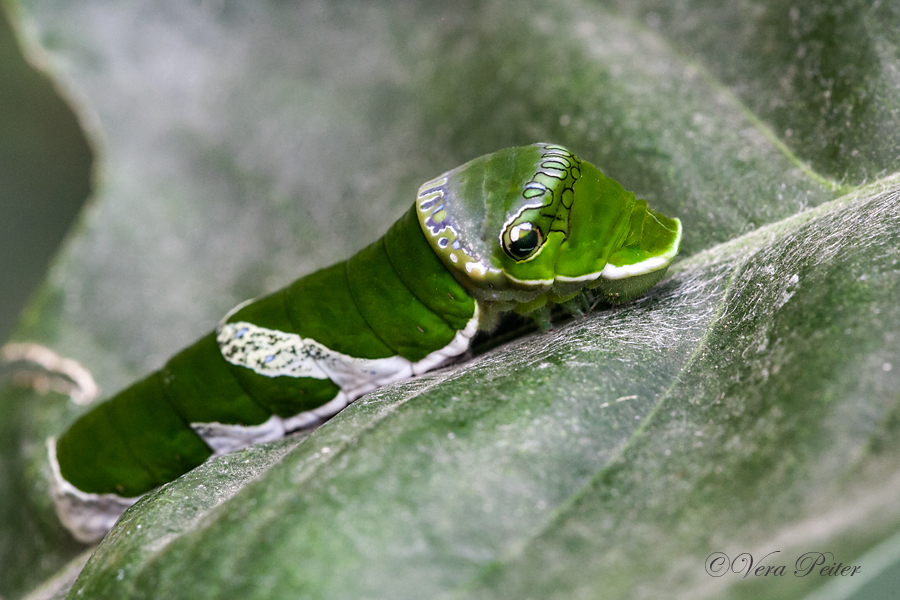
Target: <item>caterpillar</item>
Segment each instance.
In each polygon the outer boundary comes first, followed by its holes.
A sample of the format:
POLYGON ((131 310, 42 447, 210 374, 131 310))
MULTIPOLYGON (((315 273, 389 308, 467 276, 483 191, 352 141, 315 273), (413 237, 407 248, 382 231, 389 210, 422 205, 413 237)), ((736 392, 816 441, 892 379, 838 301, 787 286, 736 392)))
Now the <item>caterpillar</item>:
POLYGON ((80 417, 57 439, 48 440, 52 493, 61 522, 82 542, 98 541, 138 497, 194 468, 210 458, 318 424, 370 390, 426 372, 467 351, 478 329, 491 329, 499 313, 512 310, 548 325, 551 303, 579 314, 586 290, 611 301, 625 301, 643 293, 660 280, 680 248, 681 221, 661 215, 594 166, 559 145, 538 143, 483 155, 422 184, 412 207, 378 240, 346 260, 303 277, 270 295, 238 305, 221 321, 216 330, 174 356, 163 367, 80 417))

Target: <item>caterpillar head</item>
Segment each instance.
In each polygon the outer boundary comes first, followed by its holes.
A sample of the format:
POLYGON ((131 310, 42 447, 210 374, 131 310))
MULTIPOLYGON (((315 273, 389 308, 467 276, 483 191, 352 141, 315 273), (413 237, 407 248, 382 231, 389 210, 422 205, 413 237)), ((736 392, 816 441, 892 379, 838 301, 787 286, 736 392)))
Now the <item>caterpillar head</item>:
POLYGON ((427 240, 446 266, 477 299, 527 310, 549 301, 560 302, 584 288, 597 288, 614 299, 627 299, 645 291, 660 279, 678 251, 681 237, 681 223, 655 212, 618 183, 559 145, 538 144, 510 148, 479 157, 420 186, 416 211, 427 240))

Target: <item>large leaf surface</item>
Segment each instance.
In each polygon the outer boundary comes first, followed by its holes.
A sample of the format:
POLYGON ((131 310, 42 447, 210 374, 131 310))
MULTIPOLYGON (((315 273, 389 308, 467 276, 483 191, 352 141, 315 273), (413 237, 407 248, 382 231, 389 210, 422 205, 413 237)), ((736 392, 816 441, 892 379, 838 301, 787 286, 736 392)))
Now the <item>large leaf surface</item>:
MULTIPOLYGON (((689 20, 662 20, 647 2, 640 23, 588 2, 533 3, 217 3, 73 4, 38 0, 22 7, 35 43, 49 51, 59 76, 97 124, 93 135, 104 165, 96 196, 15 335, 80 361, 109 393, 155 367, 206 330, 232 305, 346 256, 381 234, 408 206, 418 182, 481 153, 538 139, 564 143, 686 226, 682 260, 647 298, 513 341, 471 361, 369 394, 315 432, 211 461, 138 503, 99 547, 72 588, 72 597, 110 598, 429 597, 793 597, 824 585, 821 577, 793 578, 793 562, 802 552, 827 548, 844 562, 892 563, 889 539, 898 529, 897 408, 900 393, 898 181, 889 178, 849 195, 827 179, 853 173, 844 156, 819 155, 812 141, 834 139, 839 126, 797 127, 802 143, 782 137, 780 120, 806 122, 815 106, 794 102, 787 113, 762 109, 773 90, 735 73, 734 63, 775 61, 779 53, 718 52, 730 29, 685 53, 689 20), (779 549, 789 576, 763 579, 708 576, 703 562, 711 552, 764 554, 779 549), (779 124, 776 135, 758 117, 779 124)), ((5 471, 2 521, 0 591, 14 598, 77 554, 55 521, 46 495, 44 441, 83 411, 58 396, 9 389, 2 398, 6 463, 26 466, 5 471)), ((846 75, 876 96, 872 115, 893 115, 890 70, 869 63, 864 76, 846 75)), ((894 170, 891 135, 858 136, 867 173, 894 170)), ((868 28, 870 45, 897 52, 885 29, 868 28)), ((699 2, 695 19, 716 23, 699 2)))

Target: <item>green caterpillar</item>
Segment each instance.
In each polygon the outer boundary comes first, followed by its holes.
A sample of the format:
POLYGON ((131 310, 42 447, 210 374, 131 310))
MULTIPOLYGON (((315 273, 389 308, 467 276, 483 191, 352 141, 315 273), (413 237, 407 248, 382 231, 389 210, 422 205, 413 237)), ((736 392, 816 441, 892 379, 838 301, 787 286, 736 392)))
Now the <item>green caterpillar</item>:
POLYGON ((57 440, 49 440, 54 498, 62 521, 81 541, 99 540, 138 496, 187 472, 214 455, 222 454, 321 422, 370 390, 426 372, 465 352, 478 329, 490 329, 500 311, 515 310, 547 324, 550 303, 558 303, 577 313, 584 289, 595 289, 603 297, 624 300, 640 295, 661 279, 680 247, 681 224, 654 211, 612 179, 559 145, 538 144, 501 150, 473 160, 421 185, 413 207, 380 239, 347 260, 311 274, 274 293, 234 308, 213 332, 173 357, 165 366, 82 416, 57 440))

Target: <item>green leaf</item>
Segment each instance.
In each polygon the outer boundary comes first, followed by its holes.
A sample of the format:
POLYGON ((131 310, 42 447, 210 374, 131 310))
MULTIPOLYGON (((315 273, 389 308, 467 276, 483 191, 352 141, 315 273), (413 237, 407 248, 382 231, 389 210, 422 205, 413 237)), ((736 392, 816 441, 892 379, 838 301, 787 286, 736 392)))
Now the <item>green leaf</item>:
POLYGON ((614 0, 606 3, 662 33, 680 51, 704 63, 707 69, 733 90, 756 115, 768 121, 784 143, 824 174, 854 183, 868 181, 900 169, 900 96, 897 92, 900 76, 896 66, 900 56, 896 33, 900 28, 900 6, 892 2, 867 2, 863 0, 769 0, 763 3, 719 2, 704 0, 614 0))
MULTIPOLYGON (((831 178, 857 183, 897 169, 897 130, 888 128, 900 98, 885 57, 896 56, 897 40, 883 20, 854 14, 854 4, 833 2, 809 17, 805 5, 771 2, 741 26, 747 3, 636 3, 630 8, 581 1, 450 3, 152 3, 145 6, 30 0, 21 8, 31 53, 41 47, 92 131, 103 165, 93 200, 16 329, 15 341, 38 343, 90 370, 106 395, 131 382, 207 331, 231 306, 347 256, 380 235, 412 202, 418 183, 481 153, 535 141, 563 143, 685 226, 682 259, 646 298, 511 341, 475 359, 366 395, 315 432, 214 459, 137 503, 97 549, 70 590, 71 598, 467 598, 798 597, 818 589, 841 599, 866 590, 897 562, 900 395, 900 250, 900 180, 889 176, 854 191, 831 178), (761 557, 777 550, 764 564, 788 564, 784 577, 709 576, 703 564, 712 552, 761 557), (802 553, 827 550, 843 563, 862 565, 866 578, 826 588, 828 577, 792 575, 802 553), (858 113, 843 121, 814 101, 823 88, 858 113), (834 50, 847 31, 864 31, 864 53, 834 50), (769 21, 791 34, 767 45, 769 21), (796 68, 823 64, 800 87, 796 68), (794 73, 786 92, 776 73, 794 73), (850 20, 828 30, 832 13, 850 20)), ((26 581, 0 566, 0 594, 15 599, 74 559, 79 551, 56 523, 47 493, 44 441, 84 411, 63 395, 8 388, 0 396, 4 440, 0 489, 16 491, 0 501, 0 555, 38 566, 26 581)), ((63 575, 36 594, 64 594, 72 579, 63 575)))

